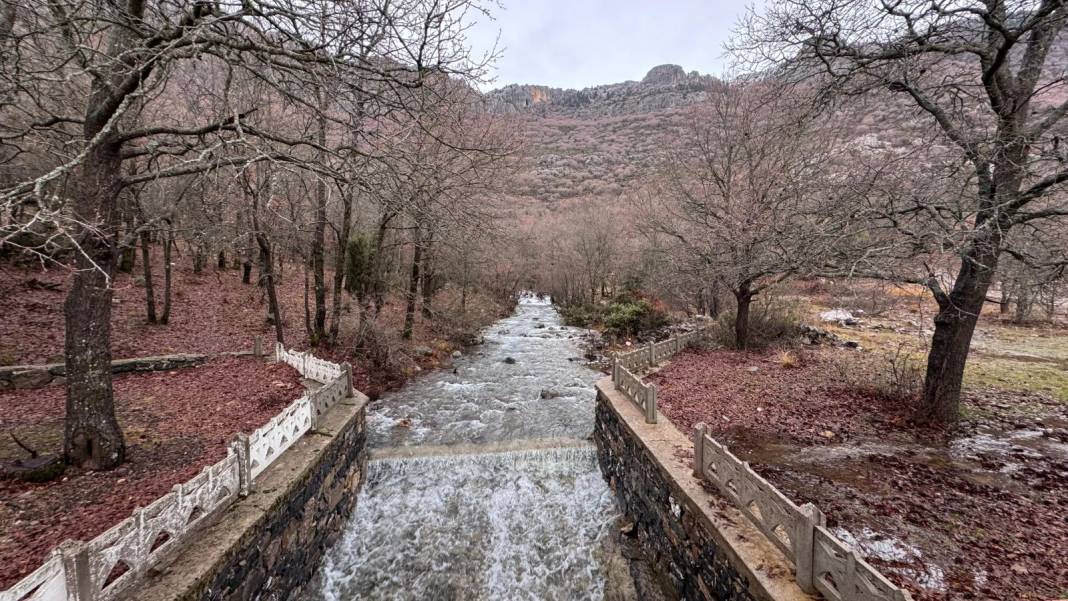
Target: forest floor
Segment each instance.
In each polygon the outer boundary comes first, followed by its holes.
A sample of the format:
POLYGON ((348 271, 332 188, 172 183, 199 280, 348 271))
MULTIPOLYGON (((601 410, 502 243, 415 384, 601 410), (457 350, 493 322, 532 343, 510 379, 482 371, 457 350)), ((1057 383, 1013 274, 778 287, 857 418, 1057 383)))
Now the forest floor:
MULTIPOLYGON (((129 461, 114 471, 92 473, 69 468, 61 479, 43 485, 0 479, 0 591, 37 567, 55 546, 67 538, 88 540, 129 516, 134 507, 144 506, 224 455, 227 442, 239 431, 252 432, 301 394, 299 375, 289 367, 252 358, 217 358, 201 366, 170 371, 119 375, 114 379, 117 416, 127 439, 129 461)), ((171 317, 168 325, 148 324, 140 261, 132 274, 118 274, 115 279, 112 327, 114 359, 178 353, 211 354, 252 349, 255 336, 262 336, 268 354, 273 348, 274 326, 268 320, 264 289, 254 284, 241 284, 240 270, 207 268, 199 275, 179 256, 174 267, 171 317)), ((354 386, 373 398, 421 371, 446 365, 460 341, 505 314, 512 308, 474 290, 468 294, 465 310, 460 312, 458 291, 447 289, 435 296, 432 318, 418 317, 411 341, 399 337, 405 307, 395 295, 388 298, 376 323, 389 363, 388 369, 376 369, 353 357, 352 347, 358 324, 352 301, 345 293, 338 347, 312 349, 319 357, 354 363, 354 386)), ((0 366, 63 362, 64 328, 63 304, 72 274, 67 269, 31 267, 0 261, 0 366)), ((27 455, 12 441, 11 434, 46 455, 61 452, 65 395, 63 384, 34 389, 0 391, 0 464, 27 455)), ((304 323, 304 280, 298 266, 288 265, 282 271, 278 288, 287 347, 308 349, 304 323)), ((157 312, 162 312, 162 264, 156 252, 155 273, 157 312)))
MULTIPOLYGON (((173 272, 172 310, 168 325, 147 323, 145 293, 140 260, 131 274, 119 273, 115 276, 112 321, 112 352, 115 359, 182 353, 214 353, 252 349, 255 336, 263 336, 266 352, 272 352, 275 328, 267 319, 267 302, 264 287, 241 283, 241 270, 207 267, 199 274, 194 274, 190 263, 178 257, 173 272)), ((458 290, 446 289, 435 295, 432 319, 418 318, 411 341, 399 337, 405 309, 398 295, 389 295, 377 322, 394 364, 390 370, 372 368, 353 356, 352 345, 358 326, 354 300, 344 293, 339 343, 335 348, 317 347, 314 352, 325 358, 354 363, 354 385, 373 398, 423 369, 432 369, 448 362, 450 353, 461 345, 456 341, 507 314, 512 308, 474 290, 468 294, 467 305, 460 318, 458 290), (429 348, 431 353, 415 351, 429 348)), ((64 302, 72 273, 65 268, 24 267, 0 260, 0 366, 63 362, 64 302)), ((280 271, 278 290, 287 347, 308 349, 304 323, 304 280, 298 266, 288 265, 280 271)), ((156 252, 154 274, 157 314, 162 313, 163 265, 156 252)), ((328 315, 332 297, 328 290, 328 315)))
MULTIPOLYGON (((959 426, 950 430, 923 429, 910 421, 909 401, 891 389, 893 359, 902 347, 920 359, 931 313, 915 298, 877 317, 865 316, 857 326, 830 326, 841 339, 860 342, 861 350, 838 347, 798 347, 747 353, 720 349, 691 350, 676 356, 669 365, 650 377, 659 386, 658 407, 675 425, 689 433, 697 422, 705 422, 715 436, 798 503, 813 502, 827 515, 829 526, 893 580, 909 588, 917 600, 968 599, 1060 599, 1068 596, 1068 463, 1068 328, 1058 325, 1015 326, 986 316, 974 340, 959 426)), ((812 316, 834 304, 816 301, 810 307, 812 316)))
MULTIPOLYGON (((304 392, 298 372, 283 363, 268 363, 252 357, 220 358, 199 366, 168 371, 116 375, 114 380, 116 411, 127 443, 127 461, 114 471, 94 472, 68 468, 60 479, 38 484, 0 478, 0 591, 8 587, 40 565, 54 547, 66 539, 89 540, 129 516, 134 508, 145 506, 198 473, 200 469, 225 457, 228 443, 237 432, 251 433, 304 392)), ((62 450, 65 391, 61 383, 37 389, 0 391, 0 463, 27 456, 14 442, 10 434, 44 454, 62 450)))

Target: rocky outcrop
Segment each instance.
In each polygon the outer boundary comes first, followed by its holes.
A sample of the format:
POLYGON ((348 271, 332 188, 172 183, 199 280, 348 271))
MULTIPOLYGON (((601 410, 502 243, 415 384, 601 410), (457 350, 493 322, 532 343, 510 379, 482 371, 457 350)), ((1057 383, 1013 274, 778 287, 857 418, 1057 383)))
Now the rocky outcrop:
POLYGON ((673 64, 666 64, 653 67, 642 80, 642 85, 674 85, 684 80, 688 76, 681 66, 673 64))
POLYGON ((706 92, 719 82, 717 78, 693 72, 686 73, 680 65, 659 65, 650 70, 640 82, 630 81, 586 88, 581 90, 554 88, 540 85, 510 85, 487 93, 486 97, 490 111, 530 113, 548 116, 592 117, 611 116, 648 112, 693 104, 705 98, 706 92))

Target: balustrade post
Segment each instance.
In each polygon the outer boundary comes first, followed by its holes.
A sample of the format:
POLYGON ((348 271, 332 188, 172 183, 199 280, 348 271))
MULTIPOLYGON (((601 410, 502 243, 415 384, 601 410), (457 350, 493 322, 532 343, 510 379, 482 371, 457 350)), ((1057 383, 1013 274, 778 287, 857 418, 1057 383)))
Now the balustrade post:
POLYGON ((646 414, 645 419, 646 423, 653 424, 657 424, 657 390, 655 384, 648 384, 645 393, 646 398, 645 409, 646 414))
POLYGON ((650 369, 656 365, 655 356, 655 351, 654 349, 655 343, 650 343, 648 347, 648 364, 650 369))
POLYGON ((251 460, 251 445, 249 436, 243 433, 238 433, 230 443, 230 450, 238 457, 239 479, 239 494, 242 498, 247 496, 253 491, 253 482, 251 460))
POLYGON ((795 579, 802 591, 809 594, 818 593, 815 584, 815 536, 817 527, 825 526, 825 516, 813 503, 807 503, 799 508, 800 516, 800 522, 796 530, 796 539, 793 545, 795 569, 795 579))
POLYGON ((704 464, 704 443, 706 427, 703 422, 698 422, 694 428, 694 452, 693 475, 697 478, 703 480, 704 478, 703 468, 704 464))
POLYGON ((259 358, 263 357, 263 343, 262 336, 256 335, 254 339, 254 344, 253 353, 255 357, 259 358))
POLYGON ((341 364, 342 375, 345 377, 345 398, 352 398, 355 396, 353 387, 352 366, 348 361, 341 364))
POLYGON ((63 541, 59 548, 62 558, 67 594, 67 601, 94 601, 94 595, 92 579, 89 563, 89 557, 88 550, 82 541, 63 541))

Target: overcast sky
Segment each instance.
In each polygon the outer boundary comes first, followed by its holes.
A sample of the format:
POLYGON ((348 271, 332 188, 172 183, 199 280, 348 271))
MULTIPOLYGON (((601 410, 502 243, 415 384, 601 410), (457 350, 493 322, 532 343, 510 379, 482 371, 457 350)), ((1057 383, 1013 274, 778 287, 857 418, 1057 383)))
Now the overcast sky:
POLYGON ((566 88, 575 88, 640 79, 651 67, 666 63, 680 64, 686 70, 718 75, 725 69, 723 46, 737 17, 742 14, 749 2, 744 0, 502 0, 504 8, 493 11, 494 21, 481 20, 470 33, 473 48, 483 50, 490 48, 499 32, 503 54, 496 64, 496 81, 489 87, 494 88, 513 83, 540 84, 566 88))

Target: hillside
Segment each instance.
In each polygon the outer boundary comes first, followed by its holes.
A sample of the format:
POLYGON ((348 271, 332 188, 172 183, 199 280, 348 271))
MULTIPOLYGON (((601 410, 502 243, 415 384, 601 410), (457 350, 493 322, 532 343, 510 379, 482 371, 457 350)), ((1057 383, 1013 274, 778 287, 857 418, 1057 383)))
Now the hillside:
MULTIPOLYGON (((521 126, 526 163, 517 178, 513 193, 521 198, 554 204, 562 200, 581 197, 604 199, 616 198, 661 160, 664 152, 692 121, 693 111, 721 81, 715 77, 687 71, 677 65, 660 65, 652 69, 640 80, 572 90, 536 85, 511 85, 486 93, 486 99, 491 110, 516 116, 521 126)), ((902 98, 883 97, 842 117, 846 140, 867 148, 906 148, 923 142, 925 136, 910 127, 918 122, 918 111, 902 98)))

